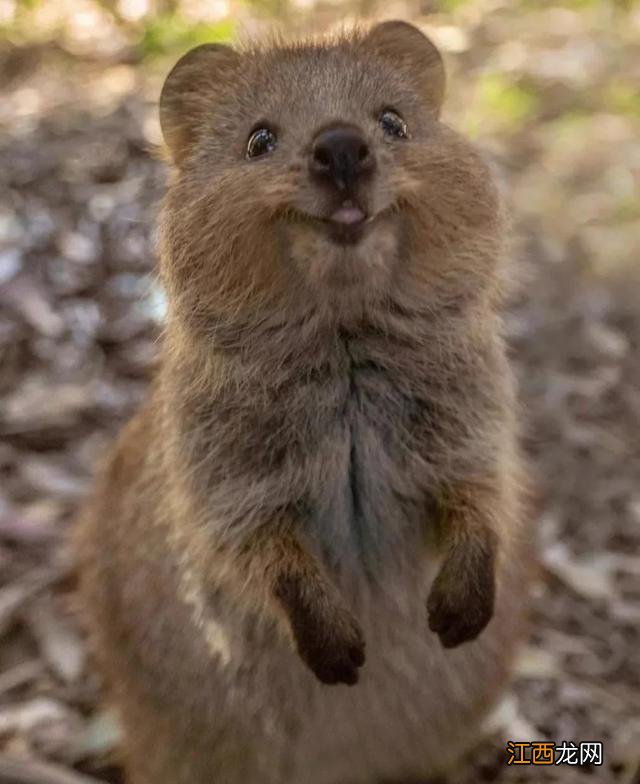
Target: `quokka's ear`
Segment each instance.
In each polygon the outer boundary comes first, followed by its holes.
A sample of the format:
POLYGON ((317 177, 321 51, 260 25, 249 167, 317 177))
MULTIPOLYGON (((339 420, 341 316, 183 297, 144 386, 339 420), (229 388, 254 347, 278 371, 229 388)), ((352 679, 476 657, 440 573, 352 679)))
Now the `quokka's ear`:
POLYGON ((442 57, 436 46, 415 26, 403 21, 387 21, 374 26, 365 39, 365 45, 373 48, 381 56, 391 61, 409 74, 437 115, 440 113, 445 91, 445 72, 442 57))
POLYGON ((224 83, 233 77, 241 58, 239 54, 228 46, 213 43, 198 46, 188 52, 177 62, 168 75, 162 88, 159 105, 160 123, 164 140, 175 164, 179 165, 190 148, 205 117, 215 99, 216 93, 224 83))

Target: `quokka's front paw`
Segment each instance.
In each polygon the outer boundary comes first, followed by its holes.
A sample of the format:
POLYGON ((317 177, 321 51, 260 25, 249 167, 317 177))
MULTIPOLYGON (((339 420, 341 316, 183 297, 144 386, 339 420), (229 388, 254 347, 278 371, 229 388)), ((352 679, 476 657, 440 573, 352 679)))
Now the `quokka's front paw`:
POLYGON ((311 619, 293 628, 299 655, 322 683, 331 685, 341 683, 352 685, 358 682, 359 668, 365 663, 365 642, 359 626, 353 618, 344 613, 343 618, 333 620, 329 623, 311 619))
POLYGON ((322 683, 331 685, 341 683, 352 685, 358 682, 359 668, 365 663, 365 644, 363 634, 358 623, 349 611, 335 602, 328 596, 314 592, 313 588, 305 590, 295 582, 284 581, 278 587, 277 594, 287 613, 299 655, 322 683))
POLYGON ((484 629, 493 615, 495 595, 495 560, 493 548, 479 543, 467 543, 454 549, 447 557, 434 581, 427 602, 429 629, 438 634, 443 647, 452 648, 476 638, 484 629))

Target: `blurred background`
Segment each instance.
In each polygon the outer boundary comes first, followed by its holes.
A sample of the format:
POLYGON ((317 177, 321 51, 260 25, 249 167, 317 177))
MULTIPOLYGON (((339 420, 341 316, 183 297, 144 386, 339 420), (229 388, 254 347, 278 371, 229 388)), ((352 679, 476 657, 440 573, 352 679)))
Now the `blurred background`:
POLYGON ((141 400, 154 365, 165 301, 154 277, 153 226, 167 171, 151 153, 160 140, 155 105, 164 74, 182 52, 202 41, 233 41, 277 28, 300 33, 329 30, 359 19, 398 17, 418 23, 442 48, 450 77, 445 118, 474 139, 501 172, 512 207, 521 284, 510 305, 507 326, 522 390, 526 445, 538 479, 534 510, 542 566, 535 584, 532 638, 518 660, 515 682, 487 727, 487 741, 472 758, 469 773, 451 784, 556 782, 640 784, 640 3, 576 0, 567 3, 495 0, 137 0, 0 0, 0 783, 71 784, 120 780, 118 727, 98 698, 100 685, 89 663, 73 600, 73 569, 64 534, 90 483, 96 461, 141 400), (603 741, 604 766, 506 766, 505 740, 603 741))

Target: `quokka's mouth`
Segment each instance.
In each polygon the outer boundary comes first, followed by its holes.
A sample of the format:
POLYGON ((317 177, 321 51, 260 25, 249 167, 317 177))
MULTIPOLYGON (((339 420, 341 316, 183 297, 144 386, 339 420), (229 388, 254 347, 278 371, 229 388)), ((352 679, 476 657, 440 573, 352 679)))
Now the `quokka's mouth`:
POLYGON ((361 207, 351 201, 345 201, 338 209, 334 210, 328 218, 324 221, 331 239, 340 244, 354 244, 361 239, 367 226, 371 221, 361 207))
POLYGON ((338 244, 345 245, 357 244, 366 234, 375 222, 379 220, 388 210, 384 210, 374 214, 368 214, 359 206, 351 202, 346 202, 327 216, 314 215, 297 210, 293 210, 288 213, 288 217, 291 221, 311 225, 338 244))
POLYGON ((367 220, 367 215, 360 206, 350 201, 346 201, 331 214, 327 220, 331 223, 338 226, 349 227, 359 226, 367 220))

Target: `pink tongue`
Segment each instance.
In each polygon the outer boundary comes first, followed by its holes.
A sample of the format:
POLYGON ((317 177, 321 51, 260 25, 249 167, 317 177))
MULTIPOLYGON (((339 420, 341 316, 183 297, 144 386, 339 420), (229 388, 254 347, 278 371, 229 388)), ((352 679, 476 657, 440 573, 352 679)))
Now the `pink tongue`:
POLYGON ((331 216, 332 221, 346 225, 352 225, 365 219, 365 215, 360 208, 352 206, 343 206, 334 212, 331 216))

